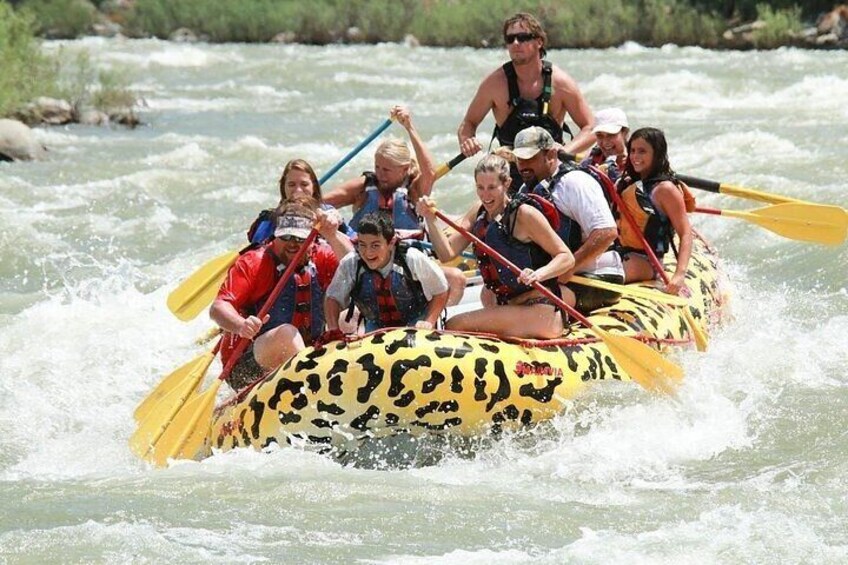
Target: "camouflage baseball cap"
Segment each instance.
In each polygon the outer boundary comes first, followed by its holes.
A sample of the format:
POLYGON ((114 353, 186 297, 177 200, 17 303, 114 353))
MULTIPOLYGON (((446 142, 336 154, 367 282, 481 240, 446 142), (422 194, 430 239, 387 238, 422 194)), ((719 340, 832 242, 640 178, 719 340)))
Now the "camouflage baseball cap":
POLYGON ((550 133, 546 130, 537 126, 533 126, 520 131, 515 138, 512 152, 518 159, 532 159, 540 150, 548 150, 554 148, 554 141, 550 133))

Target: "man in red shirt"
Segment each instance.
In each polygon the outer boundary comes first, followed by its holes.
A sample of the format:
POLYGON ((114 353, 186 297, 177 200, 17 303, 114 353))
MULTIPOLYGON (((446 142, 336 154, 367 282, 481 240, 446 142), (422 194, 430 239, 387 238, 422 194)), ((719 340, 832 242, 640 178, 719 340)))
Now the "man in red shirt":
POLYGON ((280 209, 273 241, 241 255, 230 269, 210 310, 210 316, 225 332, 221 350, 222 362, 226 365, 240 338, 253 340, 231 371, 227 381, 233 389, 240 389, 279 366, 320 336, 324 328, 323 302, 325 293, 342 257, 353 249, 349 239, 338 230, 340 216, 317 209, 315 200, 289 201, 280 209), (300 265, 287 282, 264 319, 256 316, 287 266, 308 236, 317 220, 323 241, 317 240, 303 257, 300 265))

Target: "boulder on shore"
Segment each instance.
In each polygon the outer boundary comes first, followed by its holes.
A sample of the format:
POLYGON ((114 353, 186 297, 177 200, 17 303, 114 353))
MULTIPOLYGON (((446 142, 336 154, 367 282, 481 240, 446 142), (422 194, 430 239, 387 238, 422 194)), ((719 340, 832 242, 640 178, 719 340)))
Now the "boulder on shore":
POLYGON ((41 159, 46 156, 46 148, 36 140, 34 133, 27 125, 17 120, 5 119, 0 119, 0 161, 17 160, 30 160, 41 159))

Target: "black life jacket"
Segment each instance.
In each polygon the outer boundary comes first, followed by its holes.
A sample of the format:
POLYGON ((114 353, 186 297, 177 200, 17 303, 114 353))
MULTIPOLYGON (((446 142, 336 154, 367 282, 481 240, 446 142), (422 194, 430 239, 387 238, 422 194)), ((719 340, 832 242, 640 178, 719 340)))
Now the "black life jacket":
POLYGON ((506 76, 508 84, 509 104, 512 110, 503 124, 495 127, 493 138, 497 138, 501 146, 513 147, 515 137, 520 131, 528 127, 535 126, 541 127, 549 132, 555 141, 563 143, 563 132, 567 133, 573 140, 573 136, 566 124, 558 124, 548 112, 548 106, 552 96, 552 64, 548 61, 542 60, 542 68, 543 88, 540 96, 534 100, 522 98, 519 89, 517 75, 512 61, 503 64, 502 69, 506 76))

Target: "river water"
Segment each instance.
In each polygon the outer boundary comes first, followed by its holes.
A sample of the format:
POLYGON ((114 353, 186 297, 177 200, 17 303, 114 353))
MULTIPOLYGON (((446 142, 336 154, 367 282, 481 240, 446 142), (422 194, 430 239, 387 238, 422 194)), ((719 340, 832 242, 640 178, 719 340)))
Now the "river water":
MULTIPOLYGON (((835 563, 848 561, 848 246, 828 247, 786 240, 743 220, 696 216, 695 225, 716 245, 733 286, 733 319, 712 334, 710 352, 677 355, 688 375, 676 401, 651 396, 635 386, 609 384, 589 392, 549 425, 496 441, 461 442, 396 440, 375 444, 344 460, 289 447, 265 453, 238 451, 153 471, 127 449, 134 407, 165 374, 202 351, 193 341, 211 326, 205 315, 186 325, 171 317, 164 300, 177 281, 209 258, 242 245, 244 230, 257 211, 274 203, 280 166, 291 157, 306 157, 321 174, 385 119, 392 103, 407 102, 426 142, 441 163, 457 153, 454 131, 480 78, 505 59, 501 50, 407 48, 399 45, 361 46, 180 45, 163 41, 84 40, 44 45, 50 52, 88 50, 97 65, 128 69, 135 89, 145 98, 144 127, 134 130, 74 126, 36 131, 51 153, 46 162, 0 166, 0 562, 574 563, 835 563)), ((651 124, 666 129, 673 165, 680 172, 819 202, 847 206, 848 53, 784 50, 742 53, 629 45, 611 50, 553 51, 549 58, 575 76, 593 108, 625 107, 633 128, 651 124)), ((473 200, 472 163, 464 163, 438 183, 434 193, 442 207, 457 213, 473 200)), ((746 210, 760 204, 699 192, 703 204, 746 210)), ((373 146, 354 159, 327 187, 370 167, 373 146)))

